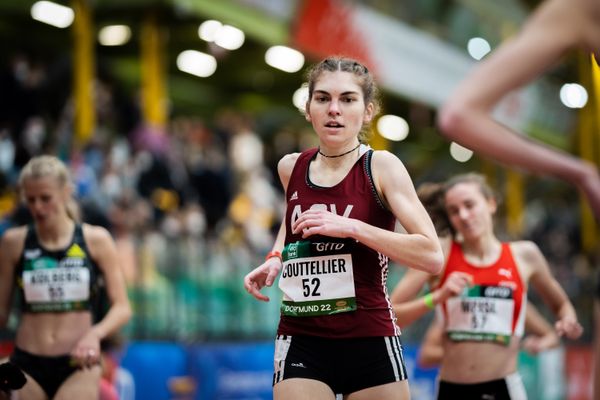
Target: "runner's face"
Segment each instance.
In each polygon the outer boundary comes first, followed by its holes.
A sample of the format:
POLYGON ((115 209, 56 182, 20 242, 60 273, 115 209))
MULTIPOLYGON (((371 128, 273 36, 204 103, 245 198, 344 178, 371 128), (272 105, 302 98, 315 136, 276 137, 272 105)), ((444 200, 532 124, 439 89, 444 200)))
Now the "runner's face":
POLYGON ((66 201, 68 194, 68 190, 60 186, 56 179, 49 177, 43 177, 41 178, 32 178, 26 179, 23 183, 23 197, 28 208, 36 224, 46 224, 55 220, 59 215, 66 215, 66 201))
POLYGON ((370 121, 373 115, 373 104, 364 105, 363 92, 356 76, 347 72, 336 71, 334 72, 323 72, 315 84, 312 95, 307 108, 307 120, 311 122, 321 141, 329 145, 337 145, 354 142, 364 124, 370 121))
POLYGON ((496 209, 496 205, 495 200, 486 198, 481 191, 478 184, 474 183, 466 182, 457 184, 446 191, 445 200, 445 206, 450 221, 455 230, 463 236, 467 240, 473 240, 482 237, 484 234, 493 232, 493 225, 492 216, 496 209))

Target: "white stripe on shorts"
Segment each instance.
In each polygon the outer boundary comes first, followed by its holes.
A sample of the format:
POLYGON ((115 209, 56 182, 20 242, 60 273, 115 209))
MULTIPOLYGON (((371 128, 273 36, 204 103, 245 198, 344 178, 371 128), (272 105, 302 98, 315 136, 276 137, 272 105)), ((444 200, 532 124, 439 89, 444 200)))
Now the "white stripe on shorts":
POLYGON ((515 372, 505 377, 505 381, 511 400, 527 400, 527 396, 525 388, 521 377, 518 372, 515 372))
POLYGON ((273 385, 283 380, 284 371, 285 367, 285 360, 291 344, 292 336, 288 335, 278 335, 275 342, 274 361, 274 380, 273 385))
POLYGON ((394 371, 394 375, 396 380, 405 380, 406 376, 404 373, 404 369, 402 365, 402 360, 401 345, 398 336, 393 336, 391 337, 386 337, 384 338, 392 366, 394 371))

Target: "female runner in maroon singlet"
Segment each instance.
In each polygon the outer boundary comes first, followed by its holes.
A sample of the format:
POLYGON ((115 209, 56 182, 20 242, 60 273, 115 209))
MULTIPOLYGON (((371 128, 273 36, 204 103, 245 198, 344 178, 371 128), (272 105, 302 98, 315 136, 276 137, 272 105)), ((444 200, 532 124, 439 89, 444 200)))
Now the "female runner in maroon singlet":
POLYGON ((331 57, 315 65, 308 75, 309 94, 305 114, 319 137, 319 147, 284 156, 279 163, 278 170, 286 198, 286 213, 272 251, 264 263, 248 274, 244 281, 246 290, 259 300, 269 301, 260 291, 265 286, 271 286, 278 276, 283 298, 275 348, 273 393, 276 400, 334 400, 337 392, 349 400, 374 400, 409 399, 410 395, 395 316, 386 289, 388 260, 429 273, 438 273, 442 264, 442 252, 431 220, 417 197, 411 178, 400 160, 388 151, 374 151, 361 142, 360 132, 373 118, 377 111, 376 90, 371 74, 365 66, 351 59, 331 57), (405 233, 394 232, 396 219, 404 226, 405 233))

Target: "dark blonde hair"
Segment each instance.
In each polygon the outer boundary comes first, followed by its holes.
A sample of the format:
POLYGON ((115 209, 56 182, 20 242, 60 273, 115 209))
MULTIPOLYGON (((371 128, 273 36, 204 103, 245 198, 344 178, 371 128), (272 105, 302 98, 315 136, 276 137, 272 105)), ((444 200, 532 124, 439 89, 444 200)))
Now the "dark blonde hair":
POLYGON ((477 185, 484 198, 498 200, 497 196, 488 183, 483 175, 476 173, 464 173, 453 177, 442 183, 425 183, 420 185, 417 190, 418 197, 424 206, 433 222, 439 236, 445 236, 449 234, 454 237, 456 232, 450 222, 445 205, 445 195, 450 189, 459 184, 466 183, 471 183, 477 185))
MULTIPOLYGON (((25 181, 31 179, 36 179, 48 177, 54 178, 61 188, 68 186, 73 186, 70 172, 66 166, 61 160, 54 156, 46 155, 42 155, 31 158, 21 171, 18 180, 18 185, 21 190, 25 181)), ((76 222, 80 221, 81 215, 79 207, 74 198, 69 198, 66 204, 66 211, 68 216, 76 222)))
POLYGON ((454 233, 445 209, 444 202, 444 195, 443 184, 426 182, 420 185, 417 189, 417 194, 421 202, 425 208, 434 224, 438 236, 446 236, 450 234, 454 235, 454 233))
MULTIPOLYGON (((375 116, 380 111, 379 92, 373 76, 366 66, 359 62, 353 59, 339 56, 333 56, 325 59, 311 67, 307 72, 306 77, 308 89, 308 96, 306 110, 312 98, 315 85, 318 80, 324 72, 334 72, 338 71, 351 73, 356 77, 363 93, 363 100, 366 105, 373 104, 375 116)), ((367 137, 369 124, 365 124, 359 135, 359 141, 364 142, 367 137)))

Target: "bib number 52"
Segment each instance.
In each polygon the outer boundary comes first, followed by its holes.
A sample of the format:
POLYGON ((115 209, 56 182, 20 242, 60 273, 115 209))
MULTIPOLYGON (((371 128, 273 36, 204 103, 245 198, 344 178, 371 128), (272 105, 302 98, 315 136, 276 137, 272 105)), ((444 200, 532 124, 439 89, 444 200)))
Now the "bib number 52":
POLYGON ((320 284, 320 280, 317 278, 308 279, 310 278, 304 278, 306 279, 302 279, 302 281, 303 293, 304 297, 315 296, 319 296, 321 295, 318 291, 320 284))

